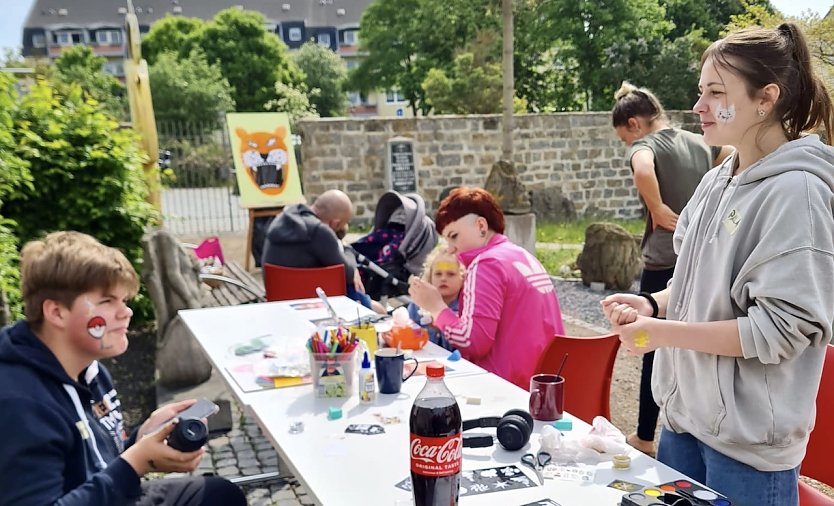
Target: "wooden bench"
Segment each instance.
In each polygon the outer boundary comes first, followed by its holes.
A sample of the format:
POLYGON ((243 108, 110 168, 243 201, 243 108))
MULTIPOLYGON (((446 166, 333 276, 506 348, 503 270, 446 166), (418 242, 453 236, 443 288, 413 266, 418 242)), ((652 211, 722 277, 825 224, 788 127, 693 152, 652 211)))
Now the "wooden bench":
POLYGON ((211 282, 212 288, 206 292, 201 300, 203 307, 210 307, 229 306, 250 303, 265 302, 265 291, 262 279, 248 272, 236 262, 230 261, 224 264, 224 275, 200 274, 200 280, 211 282))

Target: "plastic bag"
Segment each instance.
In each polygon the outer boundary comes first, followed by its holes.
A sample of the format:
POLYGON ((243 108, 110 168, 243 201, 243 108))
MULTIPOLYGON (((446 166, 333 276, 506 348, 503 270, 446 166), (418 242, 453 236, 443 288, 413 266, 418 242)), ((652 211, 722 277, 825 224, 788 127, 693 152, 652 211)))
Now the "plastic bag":
POLYGON ((628 453, 630 448, 626 443, 624 434, 604 417, 598 416, 593 419, 592 427, 587 435, 576 437, 567 437, 551 425, 544 426, 541 432, 540 441, 542 448, 551 454, 553 461, 558 463, 581 462, 589 462, 594 463, 611 460, 614 454, 628 453))

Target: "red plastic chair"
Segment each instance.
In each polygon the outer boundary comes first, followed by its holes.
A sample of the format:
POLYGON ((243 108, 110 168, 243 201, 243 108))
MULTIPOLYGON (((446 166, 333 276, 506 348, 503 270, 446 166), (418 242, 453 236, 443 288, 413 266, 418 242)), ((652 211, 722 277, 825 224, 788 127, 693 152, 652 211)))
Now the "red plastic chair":
POLYGON ((589 423, 598 415, 603 416, 610 420, 610 389, 615 359, 620 343, 618 333, 599 336, 580 337, 557 335, 541 357, 536 369, 537 373, 556 373, 565 354, 569 354, 561 375, 565 378, 564 408, 572 415, 589 423))
MULTIPOLYGON (((834 421, 834 347, 828 345, 826 352, 825 362, 816 404, 816 417, 815 428, 810 436, 805 456, 801 465, 801 474, 834 487, 834 467, 830 463, 831 456, 834 451, 834 440, 829 433, 834 421)), ((801 506, 834 506, 834 499, 823 494, 806 483, 799 481, 799 497, 801 506)))
POLYGON ((317 297, 315 287, 321 287, 328 296, 346 295, 346 285, 345 266, 341 264, 318 268, 295 268, 264 264, 264 276, 266 296, 267 301, 276 301, 317 297))

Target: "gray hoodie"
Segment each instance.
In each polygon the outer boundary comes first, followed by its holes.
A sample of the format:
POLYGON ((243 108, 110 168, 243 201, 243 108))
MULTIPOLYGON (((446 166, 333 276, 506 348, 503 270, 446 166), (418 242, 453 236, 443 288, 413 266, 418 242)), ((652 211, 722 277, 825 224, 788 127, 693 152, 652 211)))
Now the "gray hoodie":
POLYGON ((827 343, 831 340, 834 315, 834 148, 822 144, 815 134, 785 144, 732 178, 733 156, 706 175, 680 216, 673 240, 678 256, 667 312, 669 320, 700 322, 736 319, 743 353, 740 359, 674 348, 657 350, 652 380, 653 396, 661 408, 661 422, 673 432, 687 432, 719 452, 762 471, 788 470, 800 465, 815 417, 815 402, 827 343))

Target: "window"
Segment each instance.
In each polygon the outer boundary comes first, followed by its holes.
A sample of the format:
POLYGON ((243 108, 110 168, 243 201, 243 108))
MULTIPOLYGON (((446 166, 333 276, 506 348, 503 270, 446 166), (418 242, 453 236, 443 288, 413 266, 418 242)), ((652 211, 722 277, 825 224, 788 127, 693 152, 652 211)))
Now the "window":
POLYGON ((290 41, 295 42, 301 41, 302 39, 301 29, 297 27, 294 27, 289 29, 288 33, 288 37, 290 41))
POLYGON ((96 42, 101 45, 120 45, 122 41, 121 38, 121 32, 117 30, 100 30, 96 32, 96 42))
POLYGON ((104 72, 117 77, 124 77, 124 70, 123 63, 114 61, 112 62, 106 62, 103 67, 104 72))
POLYGON ((345 60, 345 66, 347 70, 352 70, 358 67, 360 63, 356 60, 345 60))
POLYGON ((403 102, 406 101, 399 90, 388 90, 386 93, 386 103, 396 103, 403 102))
POLYGON ((350 105, 354 107, 361 106, 363 103, 360 92, 348 92, 348 99, 350 103, 350 105))
POLYGON ((35 48, 41 48, 45 47, 46 43, 45 36, 44 34, 33 34, 32 37, 32 46, 35 48))
POLYGON ((317 43, 322 46, 326 47, 330 47, 331 42, 331 38, 329 33, 321 33, 317 35, 317 43))
POLYGON ((69 46, 82 43, 82 36, 80 32, 75 32, 65 31, 63 32, 56 32, 54 35, 55 39, 55 43, 61 46, 69 46))
POLYGON ((358 40, 358 31, 354 30, 350 30, 352 31, 347 31, 343 32, 343 44, 350 46, 356 45, 358 40))

